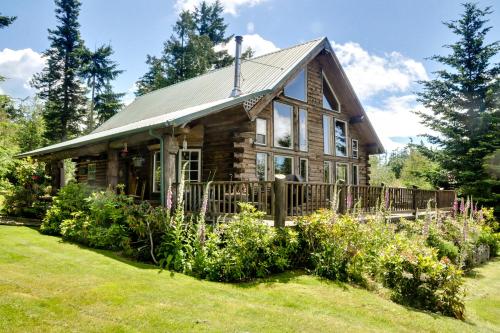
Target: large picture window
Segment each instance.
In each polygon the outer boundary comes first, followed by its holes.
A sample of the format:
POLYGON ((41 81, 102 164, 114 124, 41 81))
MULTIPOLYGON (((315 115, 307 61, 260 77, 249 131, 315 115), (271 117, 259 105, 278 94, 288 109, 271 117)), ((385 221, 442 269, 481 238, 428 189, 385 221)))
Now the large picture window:
POLYGON ((359 166, 357 165, 353 165, 352 168, 352 185, 359 185, 359 166))
POLYGON ((291 149, 293 144, 293 110, 292 106, 278 102, 274 102, 273 106, 274 106, 274 147, 286 148, 291 149))
POLYGON ((332 136, 331 131, 332 117, 327 115, 323 115, 323 132, 324 150, 324 154, 332 155, 332 136))
POLYGON ((304 69, 302 69, 297 75, 290 83, 285 86, 284 91, 284 95, 298 100, 305 101, 306 101, 306 74, 304 69))
POLYGON ((153 192, 160 192, 161 182, 161 167, 160 152, 158 151, 154 153, 153 158, 153 192))
POLYGON ((322 75, 322 79, 323 85, 322 83, 323 93, 323 108, 334 111, 340 112, 340 104, 334 92, 332 87, 326 78, 324 74, 322 75))
POLYGON ((324 171, 323 169, 324 174, 323 181, 326 183, 331 183, 333 182, 332 175, 333 175, 332 170, 332 162, 330 161, 324 161, 324 171))
POLYGON ((307 151, 308 149, 308 132, 307 115, 307 111, 304 109, 299 109, 299 150, 302 151, 307 151))
POLYGON ((347 127, 346 122, 338 120, 335 120, 335 142, 336 156, 340 156, 347 157, 347 127))
POLYGON ((303 181, 308 181, 308 160, 304 158, 301 158, 300 161, 299 170, 299 174, 303 181))
POLYGON ((201 149, 186 149, 179 151, 179 180, 184 164, 188 163, 184 171, 184 177, 185 181, 190 182, 199 182, 201 179, 201 149))
POLYGON ((266 181, 267 179, 267 154, 265 153, 257 153, 256 156, 256 176, 259 181, 266 181))
POLYGON ((293 161, 292 157, 280 156, 276 155, 274 158, 274 174, 276 175, 278 174, 289 175, 293 174, 293 161))
POLYGON ((267 145, 267 119, 257 118, 256 121, 256 136, 255 143, 261 145, 267 145))
POLYGON ((338 181, 342 184, 347 184, 348 182, 348 165, 345 163, 337 163, 336 166, 336 181, 338 181))

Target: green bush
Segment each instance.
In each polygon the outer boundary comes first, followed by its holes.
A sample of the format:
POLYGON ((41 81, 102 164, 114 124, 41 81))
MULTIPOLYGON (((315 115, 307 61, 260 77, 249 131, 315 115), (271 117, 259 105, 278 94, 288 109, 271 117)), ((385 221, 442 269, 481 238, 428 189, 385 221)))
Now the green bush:
POLYGON ((37 199, 45 194, 47 179, 45 175, 45 164, 29 158, 23 160, 18 160, 12 165, 16 166, 8 176, 8 183, 4 179, 3 184, 5 195, 5 201, 3 205, 3 209, 8 215, 40 218, 44 215, 48 204, 37 199), (7 185, 9 182, 12 185, 7 185))
POLYGON ((427 238, 427 245, 436 248, 438 251, 438 255, 439 259, 446 257, 456 264, 459 264, 459 259, 460 251, 458 247, 452 242, 442 238, 435 229, 431 229, 427 238))
POLYGON ((91 193, 91 189, 86 184, 78 183, 70 183, 60 189, 57 195, 53 199, 52 205, 46 214, 42 222, 40 229, 43 233, 56 235, 60 233, 60 225, 64 220, 72 218, 72 213, 83 212, 87 212, 89 207, 87 199, 91 193))
POLYGON ((381 264, 384 269, 383 278, 383 283, 392 290, 392 297, 397 302, 417 308, 437 312, 460 319, 464 319, 464 309, 462 285, 463 281, 461 271, 447 258, 438 259, 436 250, 423 246, 416 242, 396 234, 395 241, 386 247, 381 257, 381 264))
POLYGON ((305 218, 299 219, 298 226, 302 247, 302 252, 310 256, 305 264, 317 275, 330 279, 356 283, 368 287, 372 285, 379 269, 378 261, 380 251, 390 239, 394 230, 393 226, 374 220, 365 223, 361 223, 352 216, 345 216, 337 217, 329 211, 322 211, 305 218))

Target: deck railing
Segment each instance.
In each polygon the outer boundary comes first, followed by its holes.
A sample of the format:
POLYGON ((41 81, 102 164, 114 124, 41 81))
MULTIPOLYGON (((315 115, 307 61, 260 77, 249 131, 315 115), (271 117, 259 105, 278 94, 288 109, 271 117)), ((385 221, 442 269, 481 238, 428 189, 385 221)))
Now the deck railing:
MULTIPOLYGON (((323 208, 331 208, 335 190, 337 191, 337 203, 339 212, 343 213, 352 208, 365 213, 375 212, 380 206, 394 214, 411 213, 415 214, 419 210, 425 210, 430 202, 431 208, 448 209, 452 207, 455 196, 455 191, 424 190, 413 188, 400 188, 369 186, 357 186, 337 185, 324 183, 276 181, 240 181, 236 182, 218 181, 211 182, 208 191, 207 215, 211 217, 237 213, 238 209, 238 202, 246 202, 254 205, 257 209, 266 213, 267 217, 275 220, 306 215, 323 208)), ((198 213, 202 206, 203 196, 207 183, 197 183, 191 182, 185 184, 184 203, 186 212, 198 213)))

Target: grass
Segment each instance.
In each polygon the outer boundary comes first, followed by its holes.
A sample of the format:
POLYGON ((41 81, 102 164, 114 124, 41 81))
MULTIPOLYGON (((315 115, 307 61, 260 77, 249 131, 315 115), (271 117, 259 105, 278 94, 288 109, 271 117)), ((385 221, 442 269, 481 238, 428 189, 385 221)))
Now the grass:
POLYGON ((0 331, 16 332, 37 331, 97 331, 120 332, 143 331, 240 331, 251 332, 274 331, 278 332, 307 331, 350 331, 369 332, 386 331, 409 332, 500 332, 500 259, 477 269, 475 278, 467 278, 468 294, 466 304, 468 318, 465 322, 400 306, 375 293, 345 285, 325 281, 301 272, 291 272, 247 284, 226 284, 203 281, 190 277, 159 270, 152 266, 126 260, 110 252, 94 250, 63 242, 59 238, 41 235, 35 230, 24 227, 0 226, 0 331))

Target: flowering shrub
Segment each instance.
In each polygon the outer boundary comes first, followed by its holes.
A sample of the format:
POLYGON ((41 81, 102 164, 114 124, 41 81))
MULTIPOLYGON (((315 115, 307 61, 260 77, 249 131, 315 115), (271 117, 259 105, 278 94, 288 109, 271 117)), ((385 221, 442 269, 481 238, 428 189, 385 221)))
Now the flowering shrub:
POLYGON ((382 278, 384 285, 392 289, 392 296, 395 301, 418 308, 440 313, 462 319, 464 318, 464 309, 462 285, 463 283, 461 271, 446 257, 438 260, 436 249, 423 246, 407 238, 397 235, 392 243, 386 246, 380 259, 383 270, 382 278))
POLYGON ((41 217, 45 212, 47 205, 43 202, 36 199, 45 194, 47 179, 45 175, 45 164, 28 158, 24 160, 17 160, 14 168, 7 178, 12 185, 7 187, 5 203, 3 208, 7 214, 15 216, 36 217, 41 217))
POLYGON ((42 222, 40 229, 43 233, 56 235, 60 233, 60 226, 63 221, 71 218, 73 213, 88 211, 88 203, 87 199, 91 193, 91 189, 87 185, 79 183, 70 183, 60 189, 57 195, 53 199, 51 207, 47 212, 42 222))

